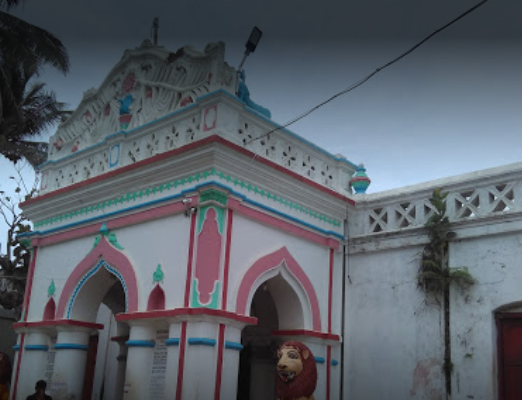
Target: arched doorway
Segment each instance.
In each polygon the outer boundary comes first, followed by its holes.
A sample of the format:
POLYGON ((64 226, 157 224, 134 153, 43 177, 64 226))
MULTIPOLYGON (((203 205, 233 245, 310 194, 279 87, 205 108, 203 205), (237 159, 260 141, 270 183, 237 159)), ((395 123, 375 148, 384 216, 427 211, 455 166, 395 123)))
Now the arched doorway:
POLYGON ((276 352, 281 342, 280 338, 272 335, 272 332, 281 329, 304 329, 303 307, 297 294, 283 275, 280 273, 275 276, 266 280, 258 287, 253 296, 250 307, 250 316, 258 318, 258 325, 244 328, 242 334, 242 343, 244 347, 240 354, 240 358, 237 396, 237 400, 261 400, 275 397, 275 384, 276 372, 275 368, 277 360, 276 352))
POLYGON ((124 340, 128 334, 128 329, 127 325, 116 323, 115 315, 126 311, 127 298, 123 284, 115 268, 101 260, 98 265, 88 272, 75 291, 75 296, 70 305, 68 315, 70 319, 98 323, 105 327, 101 330, 92 334, 89 341, 82 396, 82 400, 122 399, 126 365, 124 340), (123 340, 112 340, 123 337, 123 340))
MULTIPOLYGON (((104 328, 91 336, 87 348, 87 359, 82 389, 78 387, 74 389, 85 400, 122 399, 126 365, 126 351, 125 342, 128 337, 128 326, 115 322, 115 315, 124 312, 137 312, 138 297, 137 282, 133 266, 125 254, 112 246, 103 235, 97 239, 96 245, 91 251, 75 268, 69 276, 60 295, 56 315, 57 319, 68 319, 82 322, 102 324, 104 328)), ((64 376, 68 373, 59 369, 65 368, 54 363, 53 375, 64 376)))

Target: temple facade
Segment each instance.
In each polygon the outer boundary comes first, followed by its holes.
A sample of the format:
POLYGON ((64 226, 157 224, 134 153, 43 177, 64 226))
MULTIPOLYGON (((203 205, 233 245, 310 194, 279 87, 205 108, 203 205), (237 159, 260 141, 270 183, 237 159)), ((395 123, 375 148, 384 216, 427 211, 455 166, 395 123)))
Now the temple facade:
POLYGON ((325 151, 272 121, 268 110, 236 94, 239 83, 236 71, 225 63, 224 43, 210 43, 202 52, 188 46, 173 52, 145 41, 139 48, 128 50, 97 89, 88 90, 78 108, 50 139, 49 159, 41 168, 42 180, 39 195, 21 205, 35 227, 32 233, 21 235, 32 253, 22 320, 14 325, 18 334, 11 388, 11 400, 23 400, 34 391, 35 381, 45 378, 54 400, 79 399, 139 400, 148 399, 275 399, 275 349, 285 340, 300 340, 313 351, 318 371, 316 400, 406 398, 433 400, 445 398, 443 319, 440 304, 428 301, 416 282, 422 251, 428 240, 423 226, 435 211, 429 199, 435 188, 447 190, 448 213, 455 235, 449 246, 449 266, 466 268, 477 282, 466 292, 451 290, 452 399, 517 399, 515 377, 522 332, 521 250, 522 234, 522 165, 513 165, 371 195, 364 193, 370 182, 363 167, 325 151))
POLYGON ((33 255, 23 319, 16 326, 19 336, 11 398, 24 399, 32 392, 37 379, 47 378, 54 399, 84 398, 137 399, 193 399, 274 398, 275 350, 284 339, 300 339, 313 350, 319 369, 318 398, 339 398, 341 348, 343 242, 347 209, 351 207, 349 182, 357 167, 341 156, 334 156, 284 129, 253 141, 278 126, 235 96, 236 74, 224 61, 224 44, 210 44, 201 52, 187 46, 174 53, 146 42, 141 47, 127 52, 98 89, 88 91, 70 119, 62 123, 50 141, 49 160, 41 167, 42 181, 39 196, 22 206, 34 224, 34 232, 27 236, 33 255))

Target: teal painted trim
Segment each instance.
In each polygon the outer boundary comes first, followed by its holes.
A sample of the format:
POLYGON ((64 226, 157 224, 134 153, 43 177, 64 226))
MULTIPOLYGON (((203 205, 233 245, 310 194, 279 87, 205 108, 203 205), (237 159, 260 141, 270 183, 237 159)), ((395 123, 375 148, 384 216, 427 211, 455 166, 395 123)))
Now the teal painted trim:
POLYGON ((216 341, 215 339, 205 338, 189 338, 188 340, 188 344, 191 345, 199 345, 210 346, 212 347, 216 345, 216 341))
POLYGON ((76 286, 68 306, 67 311, 67 319, 70 319, 70 316, 74 302, 79 291, 85 282, 92 276, 100 269, 104 262, 103 260, 99 260, 101 261, 90 271, 84 276, 76 286))
POLYGON ((59 343, 61 344, 56 344, 54 345, 54 349, 59 350, 81 350, 86 351, 90 348, 89 347, 88 345, 84 345, 71 343, 59 343))
POLYGON ((235 350, 239 351, 243 349, 244 347, 241 343, 228 341, 225 341, 225 348, 228 349, 235 350))
POLYGON ((198 213, 197 233, 198 235, 201 233, 203 226, 207 214, 210 209, 214 209, 217 215, 217 221, 219 234, 222 236, 223 235, 225 216, 225 212, 224 208, 218 206, 212 205, 206 205, 201 207, 198 213))
POLYGON ((48 351, 49 347, 46 345, 25 345, 24 348, 25 350, 32 351, 48 351))
POLYGON ((285 132, 291 136, 308 145, 318 150, 329 157, 337 161, 345 163, 353 167, 357 168, 357 165, 348 160, 341 158, 337 157, 313 143, 293 132, 283 127, 264 115, 247 106, 236 96, 227 91, 221 89, 217 90, 209 93, 196 98, 196 102, 207 98, 217 94, 223 94, 232 99, 239 104, 242 105, 244 110, 262 119, 273 126, 273 127, 285 132))
POLYGON ((238 103, 242 105, 244 110, 262 119, 279 130, 283 131, 291 136, 321 152, 330 158, 336 161, 345 163, 353 167, 357 168, 357 165, 348 160, 337 157, 315 144, 295 133, 287 129, 270 119, 247 106, 235 96, 228 92, 222 89, 218 89, 205 95, 196 98, 196 102, 177 110, 166 115, 129 130, 121 130, 109 135, 101 142, 54 161, 47 161, 38 166, 38 170, 49 164, 54 164, 75 156, 99 146, 106 144, 109 139, 115 136, 122 135, 126 136, 138 130, 157 123, 185 111, 198 106, 198 102, 212 96, 219 94, 224 94, 238 103))
POLYGON ((204 307, 214 309, 218 309, 219 295, 219 281, 214 281, 214 289, 210 297, 209 303, 203 304, 199 302, 199 293, 197 290, 197 278, 193 279, 191 302, 192 302, 191 306, 195 308, 199 308, 204 307))
POLYGON ((168 346, 178 346, 180 343, 180 338, 169 338, 165 340, 165 344, 168 346))
POLYGON ((339 363, 340 362, 334 359, 331 360, 331 365, 333 366, 337 366, 339 363))
POLYGON ((196 98, 196 102, 200 101, 217 94, 223 94, 235 101, 239 104, 243 105, 244 103, 240 101, 238 97, 227 91, 223 89, 218 89, 214 91, 203 95, 196 98))
POLYGON ((102 258, 95 267, 87 274, 82 278, 75 288, 67 309, 67 319, 71 319, 70 318, 71 311, 77 295, 87 280, 97 272, 102 266, 111 273, 118 278, 124 290, 125 296, 125 312, 128 312, 128 290, 125 282, 122 275, 115 268, 111 266, 102 258))
MULTIPOLYGON (((39 229, 43 226, 52 225, 58 222, 67 221, 67 219, 89 214, 100 210, 109 214, 106 210, 113 205, 115 206, 119 203, 123 206, 124 203, 135 202, 137 198, 144 199, 150 195, 159 192, 168 191, 179 186, 184 186, 193 182, 199 182, 200 179, 206 179, 212 176, 216 176, 220 180, 233 183, 234 187, 239 186, 244 189, 257 195, 258 194, 274 202, 278 202, 282 206, 297 210, 311 217, 335 226, 340 227, 342 222, 322 214, 313 211, 303 206, 285 198, 273 194, 269 191, 233 177, 231 175, 216 171, 213 167, 210 171, 199 172, 194 175, 156 186, 134 191, 111 199, 107 201, 86 207, 82 208, 78 210, 48 218, 48 219, 34 223, 34 230, 39 229)), ((205 193, 216 190, 209 190, 204 190, 205 193)), ((157 200, 162 202, 166 197, 157 200)), ((198 220, 201 221, 201 211, 198 220)))
POLYGON ((124 343, 129 347, 144 347, 151 348, 155 347, 155 343, 154 341, 140 340, 129 340, 124 343))
POLYGON ((19 351, 20 349, 20 345, 16 344, 18 345, 14 345, 13 348, 14 351, 19 351))
POLYGON ((272 120, 266 117, 245 105, 244 110, 264 120, 278 130, 283 131, 296 139, 308 145, 321 152, 333 160, 347 164, 357 169, 357 165, 350 161, 346 159, 337 157, 330 153, 324 149, 293 132, 283 127, 272 120))
POLYGON ((285 218, 315 230, 325 234, 334 236, 340 239, 340 240, 344 240, 344 236, 336 232, 324 230, 304 221, 272 208, 264 205, 255 201, 245 198, 244 201, 251 204, 285 218))
POLYGON ((314 357, 315 360, 317 364, 323 364, 325 363, 325 359, 322 357, 314 357))
POLYGON ((47 161, 41 164, 36 168, 40 169, 44 166, 48 164, 54 164, 88 151, 92 149, 106 144, 109 139, 115 136, 120 135, 126 136, 138 130, 157 123, 162 121, 170 117, 197 106, 197 102, 187 106, 173 112, 134 128, 130 130, 120 130, 109 135, 101 142, 93 145, 69 155, 54 161, 47 161))
POLYGON ((30 237, 37 235, 43 235, 71 228, 88 223, 95 222, 107 219, 111 217, 157 204, 184 197, 186 193, 191 193, 203 187, 210 186, 217 186, 229 190, 231 194, 233 194, 254 205, 265 210, 269 211, 326 235, 331 235, 344 241, 344 236, 336 232, 328 231, 289 215, 249 199, 244 195, 221 183, 216 181, 210 181, 184 190, 178 194, 151 201, 102 215, 90 218, 42 231, 38 230, 32 232, 19 234, 16 238, 30 237))
POLYGON ((107 213, 103 215, 90 218, 65 225, 56 228, 52 228, 48 230, 44 231, 35 231, 28 233, 23 233, 18 236, 24 235, 29 237, 35 234, 40 233, 52 233, 64 229, 64 227, 68 227, 68 228, 84 224, 85 223, 95 222, 107 219, 107 218, 127 212, 136 210, 153 205, 165 202, 170 200, 174 200, 178 198, 184 197, 184 194, 189 192, 192 190, 188 189, 178 194, 155 200, 120 210, 107 213))

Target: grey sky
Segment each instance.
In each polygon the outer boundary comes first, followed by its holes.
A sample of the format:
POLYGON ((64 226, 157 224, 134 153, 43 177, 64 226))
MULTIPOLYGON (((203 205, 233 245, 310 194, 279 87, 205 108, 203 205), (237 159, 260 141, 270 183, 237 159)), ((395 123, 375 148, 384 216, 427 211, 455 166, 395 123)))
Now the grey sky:
MULTIPOLYGON (((134 48, 149 36, 153 17, 160 18, 159 44, 173 50, 190 43, 201 50, 208 42, 222 40, 227 44, 227 61, 236 68, 242 56, 245 41, 255 24, 264 31, 258 50, 246 61, 247 81, 253 100, 271 110, 274 121, 284 123, 358 80, 395 57, 479 1, 378 0, 334 1, 172 1, 154 0, 100 1, 27 0, 24 6, 16 10, 17 15, 55 33, 68 48, 71 56, 71 71, 65 78, 51 71, 41 76, 61 99, 76 108, 85 90, 99 85, 127 48, 134 48)), ((484 5, 357 89, 339 98, 291 127, 293 131, 333 153, 341 153, 354 163, 364 162, 372 182, 370 193, 442 177, 519 161, 522 142, 522 25, 519 21, 522 10, 521 0, 491 0, 484 5)), ((2 185, 5 181, 6 162, 0 159, 2 185)))

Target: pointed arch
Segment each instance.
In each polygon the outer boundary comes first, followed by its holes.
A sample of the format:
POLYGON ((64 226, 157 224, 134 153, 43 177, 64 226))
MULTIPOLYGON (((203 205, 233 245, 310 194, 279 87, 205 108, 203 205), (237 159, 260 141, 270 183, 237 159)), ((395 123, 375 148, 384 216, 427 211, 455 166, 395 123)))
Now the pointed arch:
POLYGON ((56 305, 54 299, 51 297, 48 301, 45 307, 43 316, 43 320, 53 320, 55 319, 56 305))
POLYGON ((126 298, 126 312, 136 312, 138 309, 138 291, 136 275, 129 259, 121 252, 117 250, 106 241, 103 236, 98 244, 75 268, 69 276, 61 293, 56 314, 57 318, 68 318, 66 312, 69 307, 74 301, 74 296, 93 273, 103 265, 108 271, 119 279, 124 289, 126 298))
POLYGON ((165 308, 165 295, 164 291, 158 283, 153 290, 151 292, 149 296, 147 308, 147 311, 162 310, 166 309, 165 308))
POLYGON ((308 304, 301 304, 304 310, 308 309, 310 313, 311 323, 312 330, 321 331, 321 321, 320 310, 317 296, 312 283, 302 268, 292 256, 286 247, 282 248, 257 260, 248 270, 244 276, 239 286, 236 303, 236 312, 242 315, 246 315, 256 289, 266 280, 280 274, 292 287, 291 277, 297 281, 299 285, 303 290, 308 304))

